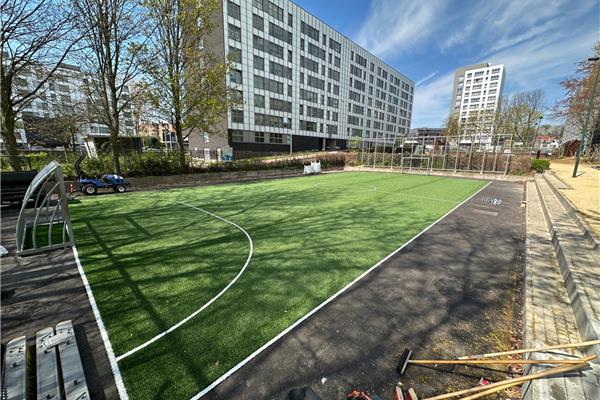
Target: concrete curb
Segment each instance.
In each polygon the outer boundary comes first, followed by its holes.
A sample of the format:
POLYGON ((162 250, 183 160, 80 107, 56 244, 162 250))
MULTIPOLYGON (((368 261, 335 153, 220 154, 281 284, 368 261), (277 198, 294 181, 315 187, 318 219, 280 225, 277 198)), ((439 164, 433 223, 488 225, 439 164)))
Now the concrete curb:
MULTIPOLYGON (((567 254, 563 245, 565 239, 562 233, 557 230, 554 225, 547 207, 546 201, 536 179, 536 188, 541 201, 545 221, 551 236, 555 252, 573 310, 578 327, 583 340, 593 340, 600 339, 600 320, 596 319, 589 303, 590 300, 587 295, 585 285, 578 273, 570 254, 567 254)), ((600 357, 600 344, 593 347, 594 352, 600 357)), ((585 257, 585 255, 578 255, 579 259, 585 257)), ((546 183, 551 187, 551 183, 546 183)))
POLYGON ((600 239, 597 238, 589 226, 581 216, 578 210, 574 206, 560 191, 553 183, 551 179, 548 178, 546 174, 542 174, 543 178, 547 181, 551 189, 574 221, 579 227, 583 232, 586 239, 594 249, 594 250, 599 251, 600 249, 600 239))

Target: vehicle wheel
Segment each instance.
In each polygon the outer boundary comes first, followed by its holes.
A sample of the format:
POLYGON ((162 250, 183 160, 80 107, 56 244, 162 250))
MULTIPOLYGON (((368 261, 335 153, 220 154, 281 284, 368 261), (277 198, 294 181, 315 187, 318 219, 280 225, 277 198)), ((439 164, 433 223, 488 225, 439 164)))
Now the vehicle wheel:
POLYGON ((124 193, 126 190, 125 186, 120 184, 115 186, 114 185, 113 190, 116 192, 120 193, 124 193))
POLYGON ((84 186, 83 185, 82 192, 86 195, 95 195, 97 192, 97 187, 94 185, 89 184, 84 186))

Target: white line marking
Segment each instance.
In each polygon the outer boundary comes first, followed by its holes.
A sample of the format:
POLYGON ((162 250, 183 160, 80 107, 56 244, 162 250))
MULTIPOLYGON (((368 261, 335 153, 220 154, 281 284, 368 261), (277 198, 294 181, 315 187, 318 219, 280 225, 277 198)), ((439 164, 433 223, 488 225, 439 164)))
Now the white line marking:
POLYGON ((73 244, 72 249, 77 266, 80 275, 84 286, 92 309, 106 350, 111 367, 118 393, 121 400, 127 400, 128 396, 113 348, 98 308, 90 285, 82 266, 76 246, 73 244))
POLYGON ((441 217, 394 251, 389 254, 330 297, 302 317, 290 326, 281 332, 228 371, 204 389, 192 397, 190 400, 198 400, 258 355, 303 322, 332 301, 390 258, 399 252, 415 240, 426 232, 480 192, 489 186, 492 182, 490 181, 483 187, 474 193, 466 199, 454 207, 441 217))
POLYGON ((254 245, 251 237, 248 232, 238 225, 237 224, 198 207, 179 201, 176 202, 178 203, 203 212, 213 217, 223 221, 241 230, 246 236, 249 242, 250 248, 248 256, 244 265, 232 281, 215 296, 201 307, 185 318, 165 331, 155 336, 149 340, 136 347, 117 357, 116 360, 120 361, 153 343, 182 326, 208 307, 226 292, 240 277, 244 272, 248 266, 252 257, 254 245))

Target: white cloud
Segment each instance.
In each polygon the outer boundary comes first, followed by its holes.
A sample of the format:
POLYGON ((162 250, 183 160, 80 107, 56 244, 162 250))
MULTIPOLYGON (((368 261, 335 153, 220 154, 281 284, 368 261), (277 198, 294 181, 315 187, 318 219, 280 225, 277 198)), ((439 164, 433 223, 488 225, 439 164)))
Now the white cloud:
POLYGON ((413 111, 413 127, 440 127, 444 120, 450 112, 451 93, 453 88, 454 72, 439 77, 432 81, 415 89, 413 111))
POLYGON ((357 42, 379 56, 391 56, 419 45, 430 38, 444 14, 446 3, 438 0, 421 1, 401 0, 372 0, 370 13, 357 36, 357 42))
POLYGON ((438 74, 438 71, 434 71, 425 77, 421 79, 415 83, 415 87, 419 87, 420 86, 427 81, 428 81, 432 78, 438 74))
POLYGON ((389 0, 373 0, 370 12, 357 36, 357 41, 380 56, 390 59, 402 60, 402 65, 423 66, 421 75, 427 75, 418 81, 414 99, 413 126, 440 126, 449 113, 454 70, 461 66, 481 62, 488 62, 506 65, 505 96, 517 91, 541 88, 546 92, 548 105, 554 103, 561 94, 560 80, 574 72, 576 62, 588 56, 595 42, 599 39, 597 15, 600 15, 600 3, 596 0, 578 0, 576 7, 571 0, 503 0, 478 2, 471 7, 465 7, 462 0, 442 4, 436 1, 421 2, 389 0), (420 61, 421 55, 426 60, 437 59, 441 62, 430 66, 420 61))

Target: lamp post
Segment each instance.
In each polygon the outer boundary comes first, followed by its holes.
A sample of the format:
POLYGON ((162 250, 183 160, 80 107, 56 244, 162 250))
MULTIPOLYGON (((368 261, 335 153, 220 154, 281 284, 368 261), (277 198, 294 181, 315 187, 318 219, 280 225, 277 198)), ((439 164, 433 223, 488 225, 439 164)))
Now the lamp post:
MULTIPOLYGON (((581 140, 577 150, 576 159, 572 177, 576 179, 581 154, 585 146, 585 135, 588 129, 589 122, 590 116, 592 112, 597 84, 600 73, 600 66, 597 66, 593 85, 588 108, 584 125, 582 131, 581 136, 581 140)), ((592 58, 588 58, 588 62, 597 62, 600 58, 600 57, 596 57, 592 58)))

